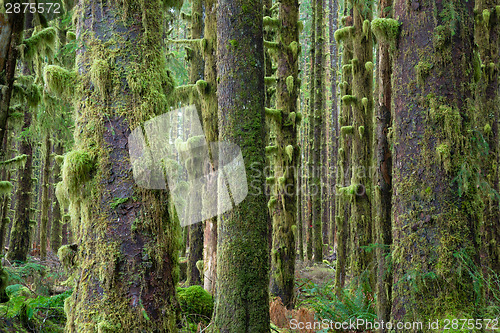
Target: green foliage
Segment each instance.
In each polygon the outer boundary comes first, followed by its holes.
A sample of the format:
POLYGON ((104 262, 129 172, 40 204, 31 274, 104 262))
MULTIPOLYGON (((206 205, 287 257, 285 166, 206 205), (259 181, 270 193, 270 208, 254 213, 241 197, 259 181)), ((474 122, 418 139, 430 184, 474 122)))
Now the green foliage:
POLYGON ((373 322, 377 317, 375 310, 375 301, 368 296, 370 295, 365 295, 362 287, 353 285, 352 287, 341 290, 340 296, 337 296, 333 279, 322 285, 311 283, 304 289, 305 295, 305 300, 302 304, 315 310, 318 318, 325 319, 334 322, 349 322, 349 320, 363 319, 367 321, 373 322))

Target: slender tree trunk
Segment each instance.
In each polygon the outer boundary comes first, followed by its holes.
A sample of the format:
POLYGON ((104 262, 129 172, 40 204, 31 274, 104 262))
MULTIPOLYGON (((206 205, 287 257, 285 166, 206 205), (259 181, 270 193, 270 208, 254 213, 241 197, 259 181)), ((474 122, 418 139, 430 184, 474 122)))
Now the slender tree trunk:
MULTIPOLYGON (((389 130, 392 126, 391 104, 392 96, 392 84, 391 80, 392 70, 392 65, 389 50, 390 44, 386 41, 379 40, 378 45, 378 63, 377 72, 378 88, 375 142, 376 142, 376 166, 374 184, 374 203, 373 207, 375 239, 378 245, 376 249, 377 267, 376 278, 377 314, 379 320, 389 321, 391 308, 392 275, 389 258, 392 241, 391 201, 392 197, 392 156, 388 140, 389 130)), ((379 17, 384 18, 392 16, 392 0, 380 0, 379 5, 379 17)))
MULTIPOLYGON (((391 321, 406 321, 424 320, 424 318, 440 319, 451 314, 470 313, 473 318, 477 317, 478 286, 470 274, 461 274, 465 259, 478 264, 478 219, 480 198, 477 191, 477 146, 472 139, 472 78, 473 48, 473 2, 467 0, 452 2, 435 1, 415 3, 397 0, 394 6, 394 15, 401 23, 400 38, 392 42, 394 47, 393 76, 394 135, 393 142, 393 247, 392 256, 393 280, 391 321)), ((395 28, 394 24, 386 25, 395 28)))
MULTIPOLYGON (((189 225, 189 248, 187 272, 187 285, 201 285, 202 283, 200 271, 197 266, 197 262, 203 259, 203 240, 204 230, 203 223, 197 223, 189 225)), ((203 38, 203 27, 204 8, 202 0, 192 0, 191 25, 191 39, 196 39, 203 38)), ((203 79, 204 73, 204 65, 201 52, 197 50, 193 50, 190 62, 190 83, 196 83, 198 80, 203 79)), ((196 192, 190 199, 192 204, 195 204, 201 201, 201 197, 197 198, 200 192, 196 192)), ((201 105, 198 100, 194 102, 199 113, 202 114, 201 105)), ((202 175, 189 174, 195 178, 202 175)))
MULTIPOLYGON (((106 2, 90 0, 83 2, 77 27, 77 37, 81 41, 77 65, 78 71, 75 107, 77 111, 74 150, 66 154, 63 170, 63 180, 69 192, 76 229, 74 242, 78 244, 74 292, 66 302, 67 317, 66 332, 93 332, 97 331, 126 332, 176 332, 179 324, 179 305, 176 299, 179 226, 174 217, 173 205, 167 190, 145 188, 134 182, 128 144, 129 134, 144 122, 168 110, 167 100, 173 90, 173 82, 166 68, 164 40, 165 10, 165 2, 157 0, 135 3, 106 2)), ((47 78, 54 71, 68 75, 63 69, 48 67, 47 78)), ((149 144, 154 144, 153 140, 161 138, 150 137, 149 144)))
MULTIPOLYGON (((204 77, 207 84, 207 88, 206 92, 202 97, 202 114, 204 131, 206 138, 209 143, 218 141, 217 98, 217 38, 216 15, 216 0, 206 0, 205 5, 205 18, 204 37, 207 42, 207 46, 204 53, 205 67, 204 77)), ((216 293, 217 253, 217 216, 205 221, 204 238, 204 289, 215 295, 216 293)), ((209 208, 217 206, 217 197, 203 197, 203 205, 209 208)), ((217 180, 215 176, 208 185, 206 193, 214 193, 209 189, 217 188, 217 180)), ((212 170, 216 170, 218 166, 214 164, 213 151, 211 165, 207 166, 212 170)))
MULTIPOLYGON (((62 212, 62 207, 56 197, 53 204, 52 219, 50 237, 50 247, 55 254, 61 245, 62 239, 62 230, 63 220, 61 212, 62 212)), ((59 163, 55 160, 53 170, 53 184, 58 184, 61 180, 61 167, 59 163)), ((57 156, 61 156, 63 153, 63 146, 59 141, 55 146, 54 152, 57 156)), ((52 187, 55 188, 55 186, 52 187)))
POLYGON ((281 115, 276 122, 276 134, 275 149, 273 154, 274 168, 274 183, 269 208, 273 224, 271 260, 271 293, 280 297, 284 305, 293 309, 296 248, 295 250, 296 216, 296 198, 297 162, 299 155, 299 150, 297 144, 297 127, 300 118, 297 114, 298 77, 298 21, 299 15, 298 6, 298 0, 282 0, 279 9, 280 28, 278 34, 280 42, 279 48, 277 78, 277 110, 281 115))
POLYGON ((41 221, 39 229, 40 229, 40 255, 43 261, 46 257, 47 251, 47 238, 48 224, 50 204, 49 197, 50 175, 50 164, 51 145, 50 134, 46 133, 43 146, 43 154, 42 181, 41 188, 42 192, 41 197, 41 221))
MULTIPOLYGON (((33 148, 29 137, 23 137, 20 144, 20 154, 27 154, 26 162, 23 169, 19 169, 19 176, 18 185, 16 193, 16 211, 15 218, 13 222, 10 236, 9 251, 7 256, 10 261, 18 261, 25 262, 31 245, 30 238, 31 232, 33 228, 31 221, 32 216, 31 212, 31 208, 33 185, 32 179, 33 175, 33 148)), ((23 130, 29 129, 31 125, 32 115, 30 110, 26 109, 24 113, 24 119, 23 130)))
POLYGON ((222 333, 269 332, 269 301, 268 290, 269 286, 268 247, 268 224, 266 198, 264 191, 264 175, 260 172, 256 172, 254 168, 261 170, 265 167, 264 119, 264 106, 265 100, 262 1, 238 0, 218 0, 217 21, 217 57, 219 128, 219 140, 235 144, 240 147, 248 180, 251 184, 248 195, 242 202, 231 210, 219 216, 218 224, 217 297, 215 312, 215 327, 222 333))

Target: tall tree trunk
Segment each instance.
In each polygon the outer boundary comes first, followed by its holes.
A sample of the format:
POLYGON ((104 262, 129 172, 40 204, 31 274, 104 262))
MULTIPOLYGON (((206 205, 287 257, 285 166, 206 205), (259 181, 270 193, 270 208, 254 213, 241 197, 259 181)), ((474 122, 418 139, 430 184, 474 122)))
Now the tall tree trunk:
MULTIPOLYGON (((52 219, 50 237, 50 247, 55 254, 61 245, 62 239, 62 232, 63 218, 61 213, 63 208, 61 206, 56 197, 53 204, 52 219)), ((61 166, 59 162, 55 161, 53 169, 53 184, 55 185, 61 181, 61 166)), ((63 153, 63 144, 59 142, 55 145, 54 152, 57 156, 61 156, 63 153)), ((52 187, 55 188, 55 186, 52 187)))
POLYGON ((240 0, 218 0, 217 21, 217 65, 219 125, 219 140, 239 145, 242 153, 249 186, 248 196, 238 205, 231 210, 219 216, 218 224, 217 297, 215 312, 215 327, 223 333, 256 332, 269 332, 269 302, 268 290, 269 286, 268 245, 268 224, 266 198, 264 191, 264 175, 260 172, 255 172, 254 168, 263 169, 265 165, 264 120, 264 102, 265 104, 262 1, 240 0))
POLYGON ((276 129, 276 138, 273 155, 274 167, 274 182, 269 207, 273 225, 271 260, 271 293, 280 297, 284 305, 293 309, 296 248, 295 250, 296 216, 296 200, 297 162, 299 155, 299 150, 297 144, 297 126, 300 119, 297 108, 298 82, 298 57, 299 53, 298 34, 298 0, 281 0, 279 10, 280 27, 278 31, 279 48, 277 78, 277 108, 276 112, 280 112, 280 117, 275 117, 276 129))
MULTIPOLYGON (((477 317, 476 300, 481 297, 475 291, 479 287, 470 274, 461 274, 465 264, 461 258, 477 263, 478 219, 480 200, 477 190, 477 167, 476 152, 478 148, 472 136, 473 107, 470 103, 472 91, 473 35, 473 2, 465 0, 452 2, 431 1, 418 3, 396 0, 394 7, 394 15, 401 23, 400 39, 389 38, 393 48, 393 129, 393 250, 392 254, 393 280, 391 321, 414 321, 432 317, 437 319, 469 312, 473 318, 477 317)), ((387 22, 378 26, 385 36, 395 37, 398 31, 397 24, 387 22)))
MULTIPOLYGON (((201 273, 197 266, 197 262, 203 259, 203 240, 204 230, 203 223, 197 223, 189 225, 189 248, 187 272, 187 285, 202 285, 201 273)), ((192 0, 191 23, 191 39, 196 39, 203 38, 203 28, 204 8, 202 0, 192 0)), ((189 74, 190 83, 195 83, 199 80, 203 79, 204 73, 204 65, 201 50, 194 49, 191 56, 189 74)), ((191 200, 191 205, 201 201, 201 197, 197 198, 200 192, 196 192, 189 200, 191 200)), ((200 115, 202 112, 199 100, 195 100, 195 104, 200 115)), ((190 174, 192 176, 196 179, 198 175, 190 174)))
MULTIPOLYGON (((77 245, 76 282, 72 296, 66 302, 67 317, 66 332, 120 331, 125 332, 176 332, 179 322, 179 305, 176 297, 179 226, 174 217, 173 205, 167 190, 142 188, 134 181, 128 143, 129 134, 144 122, 168 110, 167 101, 173 90, 173 81, 166 67, 164 40, 165 2, 158 0, 122 3, 89 0, 82 3, 77 29, 77 37, 81 41, 77 63, 78 72, 75 103, 77 112, 74 150, 66 154, 63 169, 63 180, 69 192, 77 245)), ((53 67, 46 68, 46 75, 49 79, 56 73, 69 76, 65 69, 53 67)), ((54 82, 49 82, 49 87, 54 87, 54 82)), ((169 2, 176 5, 180 2, 169 2)))
POLYGON ((314 55, 314 72, 313 76, 314 84, 314 107, 312 111, 314 121, 312 123, 313 129, 312 152, 311 150, 312 160, 312 189, 314 194, 312 196, 312 210, 313 252, 314 262, 321 262, 323 258, 323 240, 321 212, 322 189, 321 178, 321 143, 323 139, 323 128, 324 91, 324 0, 314 0, 314 7, 315 14, 314 21, 315 38, 313 42, 315 50, 314 55))
MULTIPOLYGON (((204 37, 207 42, 207 46, 204 53, 205 67, 204 77, 207 84, 207 88, 202 98, 202 114, 204 131, 206 138, 209 143, 218 141, 217 91, 217 58, 216 54, 217 48, 216 5, 216 0, 206 0, 205 5, 205 18, 204 37)), ((205 221, 204 240, 204 289, 215 295, 217 265, 217 216, 205 221)), ((209 208, 217 206, 217 197, 203 197, 203 205, 209 208)), ((207 191, 204 193, 213 193, 212 189, 217 188, 217 180, 214 176, 211 183, 207 185, 207 191)), ((213 152, 212 153, 212 162, 210 166, 211 170, 216 170, 217 166, 214 165, 213 152)))
POLYGON ((47 251, 47 234, 50 204, 49 197, 50 175, 50 163, 51 159, 50 156, 52 151, 51 146, 50 134, 46 133, 43 145, 43 152, 42 154, 43 158, 42 177, 41 192, 42 190, 41 201, 41 221, 39 229, 40 229, 40 255, 43 261, 46 257, 47 251))
MULTIPOLYGON (((13 222, 10 236, 9 251, 7 256, 10 261, 18 261, 25 262, 31 245, 30 241, 30 237, 33 227, 31 221, 32 216, 31 212, 31 208, 33 184, 32 180, 33 174, 33 150, 32 143, 28 137, 23 136, 20 145, 20 154, 27 154, 26 162, 23 169, 20 168, 18 173, 19 177, 15 200, 17 201, 15 218, 13 222)), ((30 110, 26 108, 24 114, 24 118, 23 131, 29 129, 31 125, 32 115, 30 110)))
POLYGON ((486 276, 490 276, 489 268, 494 272, 500 272, 500 204, 498 196, 499 190, 500 135, 499 130, 500 104, 500 84, 499 75, 500 45, 500 17, 498 0, 476 0, 475 5, 475 42, 478 46, 479 58, 475 57, 475 78, 477 82, 476 102, 477 116, 475 121, 489 147, 488 153, 483 152, 481 170, 484 180, 489 184, 489 189, 485 189, 484 197, 485 205, 481 235, 483 245, 482 266, 486 276))
MULTIPOLYGON (((376 251, 377 267, 376 278, 377 314, 379 320, 389 321, 391 308, 392 275, 389 258, 392 239, 391 201, 392 197, 392 157, 388 139, 389 130, 392 126, 391 104, 392 98, 392 84, 391 80, 392 70, 392 65, 389 50, 390 44, 386 41, 378 40, 378 65, 377 70, 378 90, 375 140, 376 148, 376 165, 374 181, 374 203, 373 208, 375 241, 377 245, 376 251)), ((379 18, 388 18, 392 17, 392 0, 379 0, 379 18)))

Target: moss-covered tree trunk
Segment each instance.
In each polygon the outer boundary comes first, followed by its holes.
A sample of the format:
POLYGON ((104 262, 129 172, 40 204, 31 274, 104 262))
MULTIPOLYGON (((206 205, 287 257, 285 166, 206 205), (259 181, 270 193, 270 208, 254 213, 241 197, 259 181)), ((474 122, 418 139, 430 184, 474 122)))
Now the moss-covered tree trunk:
MULTIPOLYGON (((336 292, 340 297, 340 293, 346 282, 346 275, 348 271, 348 259, 347 257, 349 246, 348 242, 350 233, 349 226, 351 208, 349 199, 345 189, 351 176, 351 170, 350 163, 352 138, 342 129, 352 122, 352 106, 342 101, 339 110, 338 125, 339 129, 337 159, 335 197, 336 213, 335 220, 337 236, 337 269, 335 274, 336 288, 336 292)), ((340 91, 341 96, 347 96, 352 94, 352 76, 351 63, 353 54, 352 27, 352 17, 346 7, 347 3, 344 3, 344 13, 342 14, 341 21, 343 27, 337 30, 334 35, 337 42, 342 45, 342 50, 341 57, 342 61, 340 91)))
MULTIPOLYGON (((205 82, 207 83, 205 92, 202 96, 202 113, 204 133, 208 142, 214 142, 218 141, 218 117, 217 112, 218 108, 217 99, 217 59, 216 55, 217 49, 216 3, 216 0, 205 0, 205 15, 204 36, 207 46, 204 51, 205 70, 204 75, 205 82)), ((203 267, 204 275, 204 289, 215 295, 216 280, 217 248, 217 216, 205 221, 204 240, 204 263, 203 267)), ((203 204, 208 209, 217 206, 217 197, 203 197, 203 204)), ((217 178, 213 177, 212 182, 208 184, 206 193, 213 193, 211 189, 217 188, 217 178)), ((214 170, 218 167, 212 161, 211 169, 214 170)))
POLYGON ((359 277, 367 273, 367 269, 371 259, 371 254, 363 248, 372 242, 372 227, 371 200, 372 188, 370 171, 372 163, 373 148, 373 43, 370 22, 372 15, 372 8, 368 2, 354 2, 353 7, 353 28, 352 32, 353 46, 353 55, 350 68, 352 72, 352 95, 343 97, 343 102, 352 105, 353 115, 352 121, 344 129, 352 138, 352 148, 351 163, 352 173, 349 194, 352 198, 350 226, 351 230, 350 267, 353 276, 359 277))
POLYGON ((46 259, 47 249, 47 232, 49 216, 50 202, 49 197, 50 175, 50 165, 51 159, 50 157, 52 149, 51 148, 51 143, 50 134, 46 133, 43 143, 43 154, 42 152, 43 160, 41 188, 42 193, 41 196, 41 217, 39 229, 40 229, 40 255, 42 259, 46 259))
POLYGON ((397 24, 381 23, 377 29, 390 38, 396 48, 393 54, 393 141, 393 249, 392 256, 393 280, 391 320, 407 321, 440 319, 444 317, 458 318, 462 313, 470 313, 473 319, 477 317, 476 307, 479 296, 477 292, 480 287, 469 274, 462 274, 466 260, 470 260, 477 264, 478 216, 481 208, 480 197, 477 192, 477 141, 472 130, 473 106, 471 102, 473 70, 473 2, 467 0, 451 2, 432 1, 419 3, 396 0, 394 7, 394 15, 401 23, 400 37, 395 41, 398 29, 397 24))
POLYGON ((297 163, 299 156, 299 150, 297 144, 297 128, 300 118, 297 108, 298 84, 298 57, 299 53, 298 34, 298 0, 282 0, 279 7, 279 21, 278 38, 277 89, 276 93, 277 107, 280 117, 275 117, 276 129, 276 137, 273 151, 274 175, 272 193, 269 203, 269 208, 273 226, 271 258, 271 293, 280 297, 284 305, 289 308, 293 308, 293 303, 296 251, 295 247, 296 219, 296 205, 297 163))
POLYGON ((224 333, 269 332, 269 308, 268 223, 266 199, 264 191, 264 176, 262 172, 256 172, 255 168, 262 171, 265 166, 264 117, 264 106, 265 100, 262 1, 240 0, 218 0, 217 19, 217 60, 219 140, 239 145, 243 157, 249 188, 248 196, 230 211, 219 216, 218 223, 217 297, 215 311, 214 327, 224 333))
MULTIPOLYGON (((31 217, 31 208, 33 185, 32 179, 33 175, 33 149, 31 139, 23 135, 20 145, 19 153, 27 155, 24 169, 19 168, 19 177, 15 200, 16 202, 16 211, 11 230, 9 246, 9 251, 7 256, 10 261, 18 261, 25 262, 31 245, 30 241, 32 228, 31 217)), ((32 116, 31 111, 26 108, 24 115, 23 131, 29 129, 31 125, 32 116)))
MULTIPOLYGON (((200 271, 197 266, 197 262, 203 259, 203 242, 204 228, 202 223, 197 223, 189 225, 189 248, 187 272, 187 285, 201 285, 202 283, 200 271)), ((204 23, 203 25, 204 9, 202 0, 192 0, 191 25, 191 39, 198 39, 203 37, 204 23)), ((195 48, 190 57, 190 64, 189 75, 190 83, 196 83, 198 80, 203 79, 204 73, 204 65, 201 50, 195 48)), ((194 198, 200 194, 197 192, 194 196, 190 198, 191 203, 200 202, 202 198, 194 198)), ((202 113, 200 100, 195 100, 195 104, 200 115, 202 113)), ((191 175, 195 177, 198 175, 191 175)))
POLYGON ((313 239, 313 256, 315 262, 321 262, 323 258, 323 238, 322 229, 321 200, 322 188, 321 179, 322 169, 321 164, 322 160, 321 155, 321 143, 323 140, 323 128, 324 90, 324 0, 314 0, 314 25, 315 35, 313 43, 315 51, 314 54, 314 73, 312 77, 314 81, 314 108, 309 111, 313 114, 312 131, 312 142, 311 155, 312 164, 310 167, 311 171, 312 183, 311 208, 313 239))
MULTIPOLYGON (((50 247, 53 252, 56 253, 61 245, 62 239, 62 233, 63 217, 61 213, 63 209, 60 204, 56 197, 53 201, 52 217, 50 237, 50 247)), ((54 161, 53 168, 53 184, 55 185, 61 181, 61 166, 57 159, 62 158, 63 150, 63 144, 59 142, 55 145, 54 152, 56 160, 54 161)), ((55 186, 51 187, 55 189, 55 186)))
POLYGON ((500 135, 499 130, 500 104, 500 81, 499 77, 500 67, 499 63, 500 59, 500 4, 498 0, 477 0, 475 4, 474 14, 475 18, 475 42, 478 47, 479 56, 474 58, 475 78, 477 80, 476 103, 477 114, 476 119, 477 128, 482 134, 488 145, 489 151, 482 154, 482 175, 489 186, 484 192, 485 210, 484 208, 483 224, 481 228, 483 248, 482 264, 486 277, 490 275, 489 267, 494 272, 500 272, 500 204, 498 196, 499 190, 500 135))
MULTIPOLYGON (((391 308, 392 275, 390 267, 389 255, 392 242, 392 222, 391 217, 392 201, 392 157, 388 139, 389 129, 392 125, 391 105, 392 97, 392 84, 391 80, 392 70, 392 64, 389 49, 390 45, 389 41, 380 39, 378 43, 377 80, 377 99, 375 123, 376 127, 374 138, 376 147, 375 156, 376 164, 374 182, 373 214, 374 218, 374 240, 377 245, 376 252, 377 267, 376 272, 377 315, 379 320, 389 321, 391 308)), ((392 0, 379 0, 379 18, 392 18, 392 0)))
MULTIPOLYGON (((134 182, 127 138, 143 122, 168 111, 167 99, 173 90, 173 81, 166 66, 164 40, 165 14, 169 6, 180 4, 171 1, 167 4, 159 0, 130 2, 87 1, 81 1, 77 29, 79 44, 77 67, 78 78, 61 68, 50 67, 45 70, 51 90, 61 90, 67 94, 72 91, 61 86, 60 77, 77 83, 75 90, 76 125, 74 150, 65 155, 62 177, 70 196, 78 258, 76 265, 74 292, 65 305, 67 313, 66 332, 176 332, 179 322, 179 306, 176 298, 179 227, 173 216, 173 207, 166 190, 153 190, 140 187, 134 182)), ((59 254, 64 257, 69 251, 61 250, 59 254)))

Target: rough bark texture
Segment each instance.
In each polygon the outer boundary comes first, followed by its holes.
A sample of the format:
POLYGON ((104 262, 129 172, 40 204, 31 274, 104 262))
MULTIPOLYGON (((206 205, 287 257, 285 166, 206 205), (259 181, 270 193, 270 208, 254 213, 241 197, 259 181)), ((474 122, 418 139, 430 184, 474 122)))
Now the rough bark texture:
POLYGON ((262 1, 240 0, 218 0, 217 19, 217 57, 219 128, 219 140, 230 142, 239 146, 242 153, 249 186, 248 196, 238 205, 230 211, 219 216, 218 223, 217 297, 215 311, 215 327, 222 333, 269 332, 269 306, 268 225, 266 199, 264 192, 264 177, 261 171, 265 165, 264 120, 264 102, 265 104, 262 1))
POLYGON ((432 1, 418 3, 399 0, 394 4, 394 15, 401 23, 400 37, 396 40, 393 65, 393 104, 394 108, 393 145, 393 244, 392 261, 393 265, 392 320, 406 320, 411 321, 455 317, 462 313, 469 313, 475 318, 479 287, 469 274, 460 274, 467 260, 477 263, 478 215, 481 206, 477 188, 477 146, 471 126, 473 108, 471 104, 473 68, 473 2, 464 0, 452 2, 432 1))
POLYGON ((75 242, 78 246, 74 276, 76 281, 73 294, 65 303, 67 317, 66 332, 176 332, 179 322, 179 305, 176 299, 176 290, 178 279, 178 250, 179 226, 174 217, 173 207, 166 190, 152 190, 139 187, 133 179, 127 141, 129 134, 143 122, 168 110, 167 98, 173 92, 173 81, 166 67, 164 42, 165 4, 158 0, 141 1, 124 3, 88 0, 80 2, 77 36, 80 42, 77 59, 78 83, 74 98, 76 111, 75 149, 66 155, 63 170, 63 180, 69 192, 75 232, 75 242))
MULTIPOLYGON (((204 37, 208 43, 204 53, 205 67, 204 77, 207 84, 207 88, 206 92, 202 97, 202 110, 203 126, 206 138, 209 143, 218 141, 217 98, 217 60, 216 56, 217 48, 216 5, 216 0, 206 0, 205 5, 205 18, 204 37)), ((204 289, 215 295, 217 265, 217 216, 205 221, 204 238, 204 289)), ((209 207, 213 207, 217 206, 217 198, 203 198, 203 204, 209 207)), ((212 183, 206 185, 213 188, 217 188, 217 180, 214 176, 212 183)), ((214 170, 218 167, 212 162, 209 167, 214 170)), ((213 193, 210 190, 205 193, 213 193)))
MULTIPOLYGON (((28 155, 23 169, 19 168, 19 179, 16 194, 16 212, 11 231, 8 256, 9 261, 20 261, 25 262, 30 248, 30 237, 32 229, 31 217, 31 208, 33 184, 32 180, 33 170, 33 151, 32 144, 29 138, 23 137, 20 144, 19 153, 28 155)), ((30 110, 25 110, 24 115, 24 119, 23 130, 30 128, 32 116, 30 110)))
MULTIPOLYGON (((377 85, 378 91, 376 111, 376 131, 375 135, 376 153, 376 165, 374 181, 374 203, 373 207, 374 225, 374 238, 377 245, 376 251, 377 267, 376 276, 377 318, 386 322, 390 320, 392 281, 392 273, 390 267, 389 255, 392 238, 391 202, 392 198, 392 157, 388 139, 389 129, 392 125, 391 105, 392 95, 391 77, 392 71, 392 65, 389 50, 389 43, 381 40, 378 43, 378 50, 377 85)), ((379 17, 384 18, 392 16, 392 0, 380 0, 379 5, 379 17)))
MULTIPOLYGON (((197 263, 199 260, 203 260, 203 242, 204 228, 202 223, 196 223, 189 226, 189 247, 187 273, 187 285, 201 285, 202 283, 200 271, 197 267, 197 263)), ((203 21, 204 13, 203 2, 200 0, 192 0, 191 23, 191 39, 203 38, 203 21)), ((191 83, 196 83, 198 80, 203 79, 204 73, 204 65, 201 50, 193 50, 190 59, 189 79, 191 83)), ((198 201, 195 196, 198 196, 200 192, 196 192, 190 199, 192 203, 201 201, 201 197, 198 201)), ((200 101, 196 99, 195 104, 200 115, 202 113, 200 101)), ((188 174, 196 179, 199 175, 190 173, 188 168, 188 174)), ((193 171, 197 170, 196 166, 193 171)), ((192 162, 187 161, 188 164, 192 162)))
MULTIPOLYGON (((55 254, 61 245, 62 241, 62 233, 63 217, 61 213, 63 208, 61 206, 54 194, 52 214, 51 230, 50 235, 50 247, 55 254)), ((55 185, 61 181, 61 166, 56 160, 53 165, 53 184, 55 185)), ((63 145, 60 143, 55 144, 54 153, 57 156, 61 156, 63 153, 63 145)), ((51 187, 55 189, 55 186, 51 187)))
POLYGON ((298 35, 298 0, 284 0, 280 2, 279 13, 280 27, 278 31, 279 48, 277 76, 277 89, 276 93, 277 109, 282 115, 276 119, 276 130, 275 149, 272 159, 274 163, 274 182, 269 207, 273 225, 271 260, 271 293, 280 297, 284 305, 293 309, 293 303, 296 251, 295 247, 296 219, 296 196, 297 162, 299 155, 299 150, 297 144, 297 127, 300 118, 297 114, 298 79, 298 56, 299 52, 298 35))
POLYGON ((315 36, 314 45, 315 49, 314 58, 314 108, 312 111, 314 120, 312 124, 313 125, 312 160, 312 189, 315 194, 312 195, 312 213, 313 239, 313 254, 315 262, 321 262, 323 258, 323 239, 322 226, 321 203, 322 186, 321 181, 322 170, 321 145, 323 138, 324 92, 324 28, 324 0, 314 0, 314 7, 315 13, 314 22, 315 36))
POLYGON ((41 198, 41 217, 39 229, 40 229, 40 255, 42 259, 46 259, 47 249, 47 237, 50 203, 49 198, 50 176, 51 157, 50 156, 52 150, 51 145, 50 134, 46 133, 43 145, 43 166, 42 170, 41 191, 42 191, 41 198))

